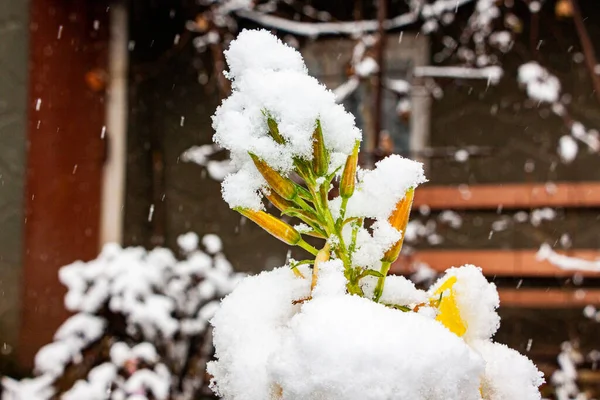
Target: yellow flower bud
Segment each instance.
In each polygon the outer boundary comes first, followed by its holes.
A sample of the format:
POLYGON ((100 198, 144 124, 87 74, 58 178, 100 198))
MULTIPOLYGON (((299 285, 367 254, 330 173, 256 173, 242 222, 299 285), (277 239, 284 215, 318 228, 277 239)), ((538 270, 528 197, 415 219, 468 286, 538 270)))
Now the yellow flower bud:
POLYGON ((355 188, 356 172, 357 167, 360 142, 357 141, 355 146, 351 155, 348 156, 340 182, 340 194, 342 198, 348 198, 352 196, 355 188))
POLYGON ((316 126, 312 136, 313 144, 313 170, 317 176, 322 176, 326 174, 328 170, 328 154, 325 145, 322 131, 319 119, 317 121, 316 126))
POLYGON ((387 262, 394 262, 399 256, 403 243, 414 196, 414 189, 409 189, 406 193, 403 199, 398 202, 395 209, 389 218, 388 221, 394 228, 400 231, 402 235, 399 241, 394 244, 384 255, 382 261, 387 262))
POLYGON ((300 233, 286 223, 263 211, 255 211, 250 209, 236 208, 239 213, 256 223, 273 236, 290 245, 297 245, 302 239, 300 233))
POLYGON ((273 190, 266 190, 264 191, 269 193, 265 193, 265 197, 278 209, 282 212, 284 212, 294 207, 294 204, 291 202, 286 200, 278 194, 273 190))
POLYGON ((252 153, 249 153, 256 167, 271 188, 282 197, 287 200, 291 200, 295 198, 297 194, 296 188, 293 182, 282 176, 265 162, 252 153))

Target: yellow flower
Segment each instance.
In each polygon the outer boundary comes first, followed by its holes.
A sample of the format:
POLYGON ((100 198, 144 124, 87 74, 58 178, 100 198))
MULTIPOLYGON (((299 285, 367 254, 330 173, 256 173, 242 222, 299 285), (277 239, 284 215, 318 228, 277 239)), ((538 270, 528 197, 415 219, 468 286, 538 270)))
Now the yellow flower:
POLYGON ((438 302, 437 307, 439 312, 436 319, 452 332, 461 338, 466 333, 467 327, 466 322, 461 317, 459 308, 456 299, 456 294, 453 287, 457 280, 456 276, 450 276, 434 293, 435 297, 431 302, 438 302))

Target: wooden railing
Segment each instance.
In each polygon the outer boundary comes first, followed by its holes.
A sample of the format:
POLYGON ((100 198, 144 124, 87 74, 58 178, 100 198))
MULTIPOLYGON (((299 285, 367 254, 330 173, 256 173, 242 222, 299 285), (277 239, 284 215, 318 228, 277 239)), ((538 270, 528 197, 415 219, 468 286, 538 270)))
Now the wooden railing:
MULTIPOLYGON (((600 208, 600 182, 582 182, 578 183, 482 185, 464 186, 441 186, 425 185, 416 191, 413 209, 426 205, 433 210, 446 210, 525 209, 548 207, 583 208, 600 208)), ((421 261, 440 273, 451 266, 473 264, 481 267, 487 277, 551 278, 568 278, 576 273, 584 277, 593 278, 600 278, 600 272, 566 270, 558 267, 545 260, 537 259, 537 250, 419 250, 409 259, 401 258, 392 267, 392 273, 406 273, 409 264, 421 261)), ((582 289, 578 290, 557 288, 547 289, 514 289, 500 289, 501 302, 504 306, 515 307, 549 308, 582 307, 588 304, 600 304, 600 289, 582 289)), ((600 259, 600 249, 572 249, 562 253, 568 256, 589 260, 600 259)))

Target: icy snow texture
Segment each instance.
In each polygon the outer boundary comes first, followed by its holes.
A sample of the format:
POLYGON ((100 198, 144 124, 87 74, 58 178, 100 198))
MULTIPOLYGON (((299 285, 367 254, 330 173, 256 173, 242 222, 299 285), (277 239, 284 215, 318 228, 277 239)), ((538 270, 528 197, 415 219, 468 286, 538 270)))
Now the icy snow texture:
POLYGON ((500 318, 495 310, 499 307, 499 298, 495 284, 488 282, 481 272, 481 269, 472 265, 468 265, 458 268, 450 268, 446 272, 429 290, 430 297, 435 297, 434 293, 449 277, 456 277, 457 281, 452 288, 455 292, 457 305, 460 311, 460 317, 465 322, 467 329, 464 337, 465 341, 470 342, 480 339, 485 340, 489 339, 494 335, 498 328, 500 323, 500 318))
POLYGON ((401 238, 401 233, 384 220, 380 220, 375 222, 372 227, 373 231, 372 235, 365 228, 360 228, 357 235, 356 245, 356 249, 352 256, 352 261, 355 266, 368 267, 379 269, 380 264, 385 252, 401 238))
POLYGON ((282 399, 321 400, 444 399, 479 400, 479 376, 484 366, 480 357, 466 346, 464 342, 431 319, 412 313, 405 313, 387 308, 370 300, 355 296, 337 296, 314 299, 303 306, 301 312, 292 318, 289 325, 289 332, 268 366, 275 380, 283 389, 282 399))
MULTIPOLYGON (((416 289, 414 283, 402 276, 395 276, 391 275, 386 277, 384 289, 381 297, 380 302, 385 304, 409 306, 424 303, 427 301, 427 295, 425 291, 416 289)), ((369 282, 371 283, 368 290, 369 294, 372 293, 376 283, 376 278, 370 277, 369 282)), ((367 292, 364 294, 368 296, 367 292)))
POLYGON ((260 188, 266 185, 247 153, 251 152, 285 175, 292 170, 294 157, 310 160, 312 156, 312 137, 317 119, 321 123, 325 144, 331 153, 347 155, 351 153, 356 141, 360 139, 360 132, 355 125, 353 116, 336 103, 335 95, 308 75, 301 55, 294 49, 284 44, 274 36, 263 30, 250 31, 244 30, 231 44, 225 55, 229 68, 228 76, 232 81, 233 92, 220 106, 213 117, 214 139, 216 143, 229 150, 239 171, 228 176, 223 183, 223 197, 231 207, 242 207, 254 209, 262 209, 260 188), (287 143, 279 144, 269 136, 266 114, 278 123, 279 132, 287 143))
POLYGON ((516 351, 509 348, 505 345, 488 341, 476 341, 470 345, 482 356, 486 364, 485 369, 485 373, 482 380, 482 394, 486 400, 508 400, 512 399, 527 400, 537 400, 541 398, 538 388, 544 381, 543 375, 529 359, 516 351))
MULTIPOLYGON (((248 277, 239 284, 236 289, 222 301, 221 307, 212 320, 216 361, 208 364, 208 372, 213 376, 217 393, 227 399, 261 400, 270 398, 273 388, 268 369, 269 359, 280 346, 282 333, 291 317, 300 309, 300 305, 293 305, 292 301, 309 297, 310 285, 309 280, 296 277, 290 268, 284 267, 268 272, 263 272, 257 276, 248 277)), ((310 271, 304 270, 306 274, 310 277, 310 271)))
MULTIPOLYGON (((427 292, 417 289, 404 277, 387 276, 382 301, 387 304, 408 306, 421 305, 418 312, 403 312, 365 298, 346 294, 343 268, 339 259, 320 264, 319 279, 310 299, 310 270, 304 266, 299 267, 306 278, 297 277, 287 266, 245 279, 223 302, 212 321, 217 360, 209 364, 208 370, 214 377, 212 388, 226 400, 405 400, 481 400, 480 389, 485 400, 540 400, 537 388, 543 381, 541 373, 527 358, 501 344, 492 343, 490 339, 500 323, 495 310, 499 303, 495 286, 486 281, 479 268, 472 266, 452 268, 427 292), (467 324, 467 332, 461 339, 436 320, 436 307, 422 305, 428 303, 436 289, 449 277, 457 277, 452 288, 461 319, 467 324)), ((368 277, 361 281, 365 296, 372 292, 377 278, 368 277)))
POLYGON ((344 275, 344 269, 343 262, 338 259, 325 262, 320 264, 317 284, 312 293, 312 297, 315 298, 322 296, 338 295, 345 294, 347 281, 344 275))

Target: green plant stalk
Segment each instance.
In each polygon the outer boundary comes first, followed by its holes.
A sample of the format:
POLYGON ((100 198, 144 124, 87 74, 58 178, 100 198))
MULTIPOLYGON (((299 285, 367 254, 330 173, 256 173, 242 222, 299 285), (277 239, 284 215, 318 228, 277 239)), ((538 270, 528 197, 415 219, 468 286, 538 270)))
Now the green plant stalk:
POLYGON ((314 247, 309 244, 302 239, 296 244, 296 245, 302 248, 310 253, 315 256, 318 254, 318 250, 314 247))
POLYGON ((382 265, 380 271, 381 275, 378 279, 378 281, 376 287, 374 291, 374 295, 373 300, 378 303, 382 295, 385 281, 385 277, 386 277, 389 271, 391 264, 390 262, 382 262, 382 265))

